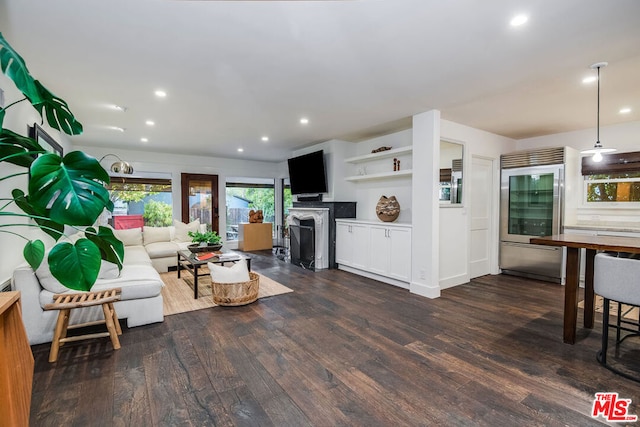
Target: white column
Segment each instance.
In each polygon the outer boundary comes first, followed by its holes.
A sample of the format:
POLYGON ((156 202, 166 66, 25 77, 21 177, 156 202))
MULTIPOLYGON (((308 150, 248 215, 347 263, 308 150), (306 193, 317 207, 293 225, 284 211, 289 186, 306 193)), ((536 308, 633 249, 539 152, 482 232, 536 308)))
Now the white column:
POLYGON ((439 183, 440 113, 437 109, 413 116, 413 144, 412 161, 413 165, 412 206, 413 217, 412 236, 412 274, 410 286, 410 292, 431 298, 436 298, 440 296, 439 276, 439 198, 438 189, 439 183))

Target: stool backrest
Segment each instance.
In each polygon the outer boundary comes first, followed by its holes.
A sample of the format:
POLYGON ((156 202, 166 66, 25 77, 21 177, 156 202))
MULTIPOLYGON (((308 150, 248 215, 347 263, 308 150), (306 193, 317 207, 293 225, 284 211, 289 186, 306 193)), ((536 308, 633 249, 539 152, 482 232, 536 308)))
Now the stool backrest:
POLYGON ((633 305, 640 305, 640 260, 638 259, 619 257, 615 254, 605 253, 598 253, 595 258, 594 265, 594 289, 595 293, 605 298, 616 301, 633 305))

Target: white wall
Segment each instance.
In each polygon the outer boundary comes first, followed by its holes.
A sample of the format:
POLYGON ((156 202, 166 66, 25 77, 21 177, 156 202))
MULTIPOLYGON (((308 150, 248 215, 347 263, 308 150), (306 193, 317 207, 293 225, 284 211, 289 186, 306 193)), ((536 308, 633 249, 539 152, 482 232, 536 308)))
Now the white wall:
MULTIPOLYGON (((396 196, 401 208, 400 214, 395 223, 412 223, 412 180, 410 176, 397 178, 357 182, 352 184, 355 188, 355 200, 357 204, 357 218, 365 220, 377 220, 376 206, 381 196, 396 196)), ((384 146, 395 149, 412 145, 412 131, 410 129, 378 137, 357 143, 351 143, 355 148, 354 156, 369 154, 374 150, 384 146)), ((366 168, 366 174, 373 174, 381 172, 393 172, 393 158, 385 158, 371 162, 352 164, 346 164, 347 176, 359 175, 358 170, 366 168)), ((401 170, 408 170, 413 168, 411 155, 399 156, 401 170)))
POLYGON ((471 222, 469 204, 470 199, 464 191, 465 177, 471 177, 472 157, 476 156, 492 160, 494 172, 494 185, 491 191, 491 201, 494 221, 489 244, 493 249, 492 262, 492 273, 498 274, 498 245, 499 237, 498 233, 499 205, 499 155, 516 150, 516 141, 505 137, 446 120, 441 120, 440 139, 464 144, 463 201, 462 205, 440 205, 439 210, 440 217, 439 240, 439 287, 443 289, 468 282, 470 278, 469 268, 471 241, 471 222))
MULTIPOLYGON (((6 112, 2 127, 13 131, 21 135, 27 136, 29 127, 36 123, 40 124, 51 137, 62 145, 66 153, 71 145, 67 137, 58 131, 51 128, 46 124, 41 124, 41 117, 28 101, 23 101, 10 107, 6 112)), ((9 279, 15 267, 24 262, 22 255, 22 250, 27 241, 23 238, 6 233, 0 232, 0 284, 9 279)), ((27 175, 15 177, 7 180, 0 181, 0 198, 9 198, 13 189, 20 189, 27 193, 27 175)), ((22 93, 18 90, 10 79, 3 74, 0 74, 0 86, 4 91, 5 107, 13 102, 23 98, 22 93)), ((17 227, 3 228, 3 230, 17 233, 30 239, 37 238, 42 239, 48 247, 53 244, 53 239, 33 227, 24 227, 17 227)), ((12 165, 3 161, 0 165, 0 176, 7 176, 15 173, 28 172, 25 168, 12 165)), ((0 224, 27 224, 28 220, 21 218, 14 218, 0 217, 0 224)), ((21 213, 13 204, 2 210, 21 213)), ((3 206, 7 201, 0 201, 3 206)))
MULTIPOLYGON (((613 207, 604 205, 588 206, 583 201, 583 180, 580 172, 581 168, 581 158, 579 154, 573 161, 572 170, 575 171, 570 182, 574 186, 573 197, 567 197, 567 211, 572 212, 564 226, 579 225, 609 227, 636 228, 640 230, 640 209, 633 207, 617 206, 613 207)), ((567 146, 579 150, 592 148, 596 140, 596 128, 582 130, 519 140, 517 142, 517 150, 526 150, 544 147, 554 147, 567 146)), ((605 148, 615 148, 620 152, 640 151, 640 121, 612 125, 600 127, 600 141, 605 148)))

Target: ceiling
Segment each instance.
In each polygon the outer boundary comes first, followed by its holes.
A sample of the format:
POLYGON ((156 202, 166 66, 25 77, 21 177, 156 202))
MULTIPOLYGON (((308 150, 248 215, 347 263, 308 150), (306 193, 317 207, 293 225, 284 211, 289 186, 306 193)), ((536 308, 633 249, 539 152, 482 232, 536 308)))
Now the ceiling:
POLYGON ((487 0, 219 1, 139 0, 0 0, 0 31, 25 60, 32 74, 54 93, 65 100, 84 127, 84 134, 70 138, 77 145, 272 161, 281 161, 291 156, 291 150, 334 138, 355 141, 409 127, 412 114, 439 109, 443 118, 516 139, 596 127, 596 86, 581 83, 593 63, 607 61, 601 77, 601 125, 640 120, 640 0, 487 0), (530 21, 519 27, 510 27, 509 20, 518 13, 527 13, 530 21), (155 98, 155 89, 166 90, 167 98, 155 98), (633 108, 627 115, 617 113, 622 106, 633 108), (125 113, 108 107, 113 104, 126 107, 125 113), (309 119, 307 126, 299 123, 301 116, 309 119), (109 126, 124 128, 124 133, 109 126))

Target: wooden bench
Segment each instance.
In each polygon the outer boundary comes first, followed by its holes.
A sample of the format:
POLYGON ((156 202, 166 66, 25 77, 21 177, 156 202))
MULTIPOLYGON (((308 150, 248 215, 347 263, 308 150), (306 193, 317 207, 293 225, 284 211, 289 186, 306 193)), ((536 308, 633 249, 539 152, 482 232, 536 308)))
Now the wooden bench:
POLYGON ((118 337, 122 332, 113 304, 113 302, 120 300, 121 296, 121 288, 115 288, 113 289, 93 292, 66 294, 56 294, 52 297, 54 302, 45 305, 43 310, 59 310, 59 314, 57 320, 53 339, 49 357, 49 362, 55 362, 58 357, 59 348, 67 342, 110 336, 114 350, 120 349, 120 343, 118 337), (88 307, 96 305, 102 305, 105 320, 101 320, 68 326, 71 309, 88 307), (67 330, 88 326, 98 325, 100 324, 106 324, 108 332, 103 332, 67 337, 67 330))

